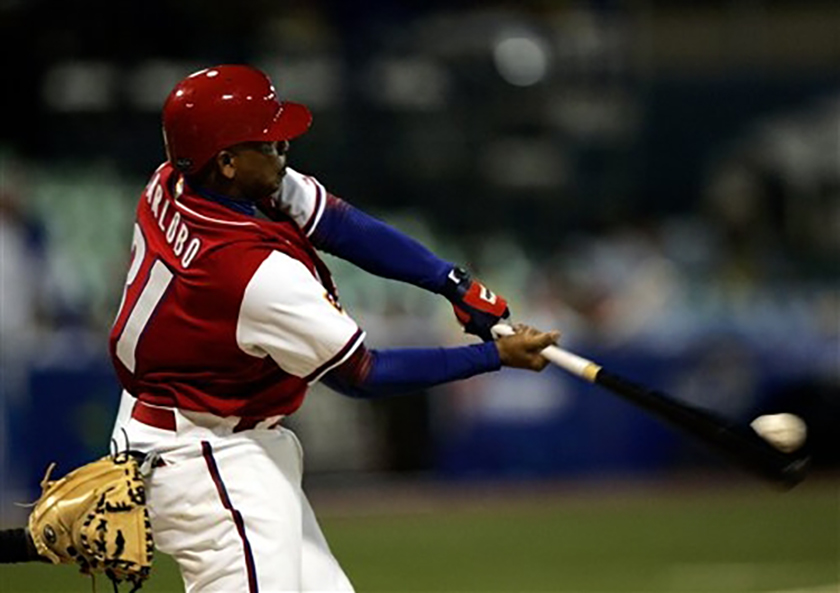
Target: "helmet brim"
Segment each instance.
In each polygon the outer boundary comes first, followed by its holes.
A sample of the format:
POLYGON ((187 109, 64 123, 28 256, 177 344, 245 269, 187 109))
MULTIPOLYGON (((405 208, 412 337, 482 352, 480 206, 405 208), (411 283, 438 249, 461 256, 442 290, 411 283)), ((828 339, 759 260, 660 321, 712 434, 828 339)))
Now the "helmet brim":
POLYGON ((282 101, 280 109, 266 132, 266 139, 272 141, 290 140, 303 134, 309 129, 312 121, 312 115, 308 108, 302 104, 286 101, 282 101))

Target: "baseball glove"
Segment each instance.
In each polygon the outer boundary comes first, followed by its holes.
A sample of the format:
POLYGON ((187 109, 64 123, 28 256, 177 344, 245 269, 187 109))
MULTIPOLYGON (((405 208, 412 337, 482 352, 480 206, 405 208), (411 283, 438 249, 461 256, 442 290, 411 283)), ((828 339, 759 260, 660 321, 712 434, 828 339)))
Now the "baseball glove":
POLYGON ((124 581, 133 585, 132 592, 138 590, 150 573, 153 551, 152 533, 145 501, 145 487, 137 460, 130 454, 125 453, 112 456, 107 456, 78 468, 62 478, 50 481, 50 474, 55 464, 50 465, 41 483, 42 495, 35 503, 28 521, 29 531, 39 554, 54 563, 77 563, 84 574, 104 573, 116 586, 124 581))

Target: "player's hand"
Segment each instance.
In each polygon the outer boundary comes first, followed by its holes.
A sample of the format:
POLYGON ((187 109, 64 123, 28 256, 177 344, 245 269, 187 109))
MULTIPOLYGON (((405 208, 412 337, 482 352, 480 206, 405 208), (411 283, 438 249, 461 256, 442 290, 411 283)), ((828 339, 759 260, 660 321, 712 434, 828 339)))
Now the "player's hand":
POLYGON ((501 320, 508 318, 510 314, 507 302, 503 297, 492 292, 479 282, 472 279, 468 272, 461 268, 457 267, 452 270, 447 278, 445 287, 442 293, 452 304, 456 317, 463 327, 466 333, 478 336, 485 341, 489 341, 493 339, 491 328, 501 320))
POLYGON ((516 332, 512 335, 499 338, 496 343, 502 365, 505 366, 536 371, 541 371, 550 362, 540 354, 543 349, 556 343, 560 335, 558 331, 544 332, 522 324, 518 324, 513 327, 516 332))

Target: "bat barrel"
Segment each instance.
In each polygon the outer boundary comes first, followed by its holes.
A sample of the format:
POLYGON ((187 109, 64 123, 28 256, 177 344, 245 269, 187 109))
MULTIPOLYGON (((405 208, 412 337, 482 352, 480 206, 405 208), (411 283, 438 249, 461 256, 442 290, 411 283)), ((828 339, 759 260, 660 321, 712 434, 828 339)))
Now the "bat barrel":
POLYGON ((687 432, 722 453, 748 471, 786 487, 793 487, 806 477, 810 464, 808 455, 789 454, 778 450, 747 428, 725 420, 709 411, 686 405, 663 393, 646 388, 602 368, 595 378, 596 383, 624 397, 670 424, 687 432))
MULTIPOLYGON (((645 410, 671 425, 690 434, 752 473, 786 487, 793 487, 804 479, 809 469, 810 460, 807 455, 779 451, 747 427, 730 422, 707 410, 685 404, 666 394, 649 389, 603 368, 594 362, 573 353, 554 346, 549 346, 540 353, 554 364, 575 375, 602 386, 645 410)), ((513 328, 505 324, 498 324, 492 330, 497 337, 515 334, 513 328)))

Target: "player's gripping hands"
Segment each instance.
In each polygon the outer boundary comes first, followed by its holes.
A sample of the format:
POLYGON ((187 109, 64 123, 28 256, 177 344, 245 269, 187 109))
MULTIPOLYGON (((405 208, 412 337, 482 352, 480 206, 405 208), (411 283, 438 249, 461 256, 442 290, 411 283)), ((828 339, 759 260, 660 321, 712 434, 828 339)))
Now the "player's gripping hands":
POLYGON ((447 277, 442 293, 452 304, 456 317, 463 327, 466 333, 478 336, 485 341, 493 340, 491 328, 503 319, 507 319, 510 315, 507 301, 499 295, 492 292, 479 282, 473 279, 467 271, 459 267, 454 267, 447 277))
POLYGON ((496 342, 500 360, 503 366, 540 371, 550 362, 540 354, 542 350, 551 345, 555 345, 561 334, 557 331, 544 332, 522 324, 516 324, 514 327, 515 333, 509 336, 500 337, 496 342))

